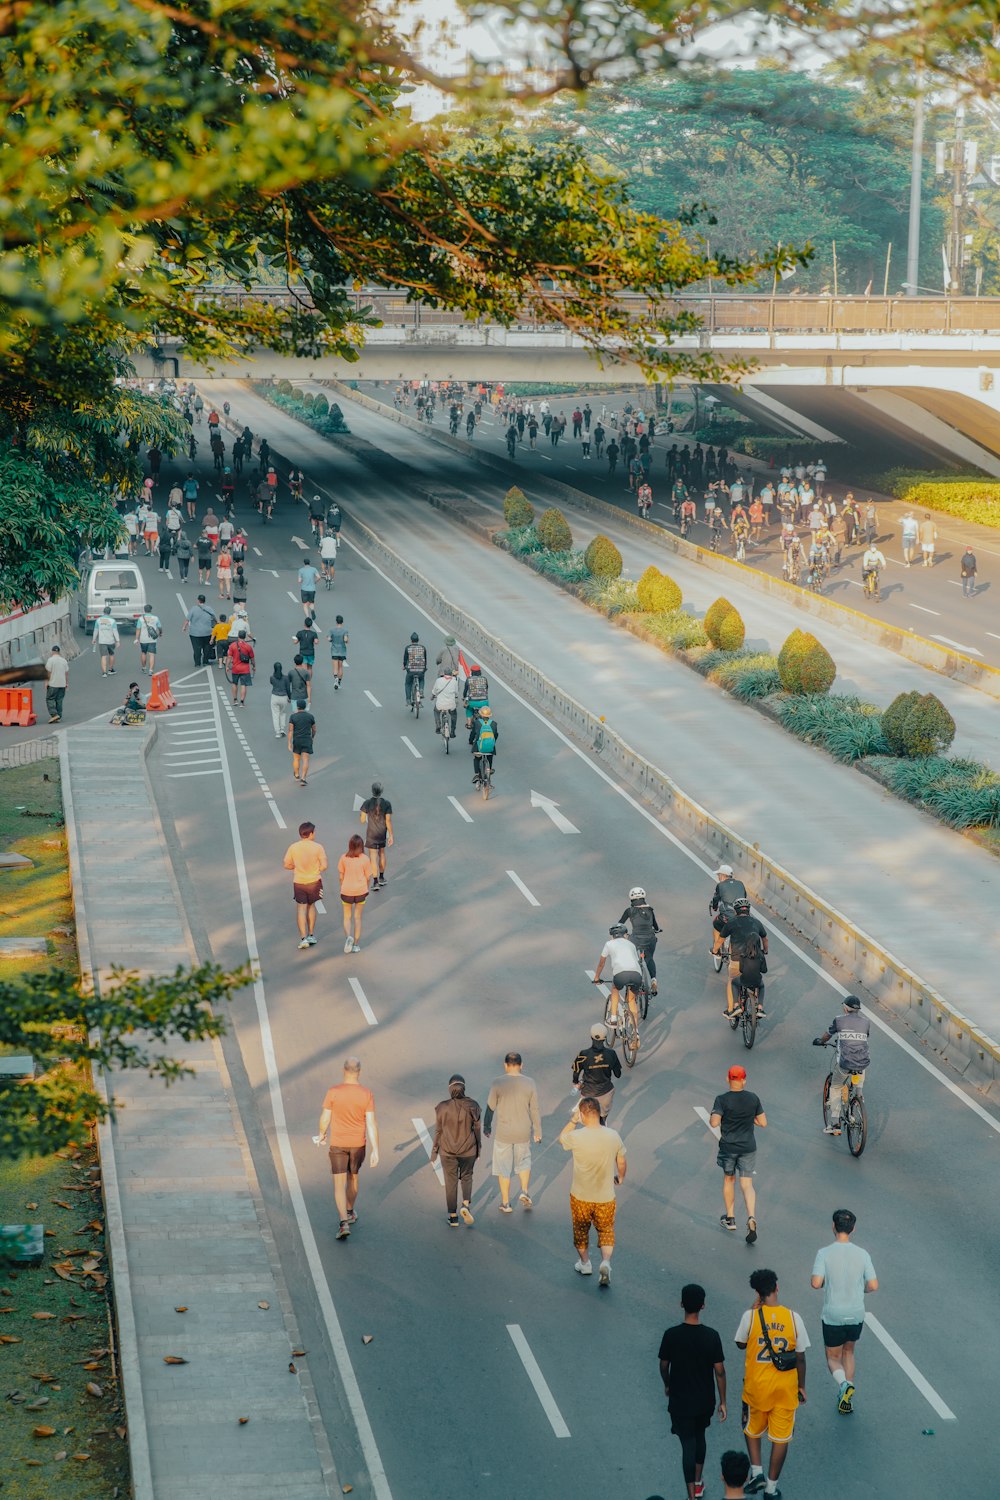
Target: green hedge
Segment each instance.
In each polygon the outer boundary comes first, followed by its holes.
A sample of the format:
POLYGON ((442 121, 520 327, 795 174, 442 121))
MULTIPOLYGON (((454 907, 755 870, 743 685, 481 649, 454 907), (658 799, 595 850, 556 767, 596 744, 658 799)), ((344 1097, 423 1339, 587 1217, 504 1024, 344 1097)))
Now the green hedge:
POLYGON ((745 637, 745 626, 741 616, 736 609, 732 608, 723 618, 717 632, 717 638, 719 647, 728 652, 734 652, 743 648, 745 637))
POLYGON ((896 468, 867 476, 870 488, 894 496, 913 508, 922 506, 978 524, 1000 529, 1000 481, 971 474, 952 475, 896 468))
POLYGON ((950 747, 956 731, 955 721, 940 699, 932 694, 922 695, 915 691, 898 694, 883 715, 885 737, 891 753, 901 757, 920 758, 939 755, 950 747))
MULTIPOLYGON (((253 386, 255 393, 261 396, 271 404, 302 421, 323 437, 349 434, 350 430, 344 419, 342 411, 337 402, 330 405, 328 410, 318 407, 309 394, 301 396, 296 392, 289 396, 264 381, 253 386)), ((324 405, 327 398, 323 397, 324 405)))
POLYGON ((714 646, 721 647, 719 632, 723 620, 735 607, 723 596, 719 596, 705 611, 703 623, 706 634, 714 646))
POLYGON ((635 581, 620 578, 609 580, 592 577, 584 582, 581 591, 581 596, 584 601, 610 618, 614 618, 622 613, 639 611, 639 605, 635 581))
POLYGON ((929 756, 914 761, 874 756, 870 764, 893 793, 922 807, 956 829, 1000 826, 1000 776, 982 763, 968 760, 929 756))
POLYGON ((822 450, 817 440, 794 439, 773 435, 751 435, 737 438, 733 444, 734 449, 751 457, 780 466, 787 462, 793 465, 799 462, 807 463, 816 460, 822 450))
POLYGON ((683 650, 708 644, 701 621, 681 609, 669 614, 628 614, 621 617, 637 634, 654 642, 669 651, 683 650))
POLYGON ((616 579, 622 574, 623 560, 618 547, 605 535, 597 535, 590 543, 586 549, 584 557, 588 571, 593 577, 608 580, 616 579))
POLYGON ((819 745, 840 761, 848 763, 869 755, 886 755, 888 748, 882 729, 882 716, 877 707, 852 696, 819 694, 815 695, 794 695, 782 698, 777 703, 778 716, 783 727, 808 743, 819 745))

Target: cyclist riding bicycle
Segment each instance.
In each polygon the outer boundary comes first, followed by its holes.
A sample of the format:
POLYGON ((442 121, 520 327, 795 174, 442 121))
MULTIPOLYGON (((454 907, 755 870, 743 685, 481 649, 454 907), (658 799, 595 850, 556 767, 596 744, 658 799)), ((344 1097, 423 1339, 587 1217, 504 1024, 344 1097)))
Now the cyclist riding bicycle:
POLYGON ((721 953, 723 945, 722 928, 734 913, 735 900, 748 896, 743 882, 735 877, 731 866, 725 863, 720 865, 715 873, 717 883, 710 904, 710 914, 713 918, 714 937, 711 952, 716 956, 721 953))
POLYGON ((449 716, 451 738, 455 736, 457 724, 458 692, 458 682, 456 672, 449 667, 444 667, 434 682, 431 689, 431 698, 434 710, 436 733, 441 733, 445 716, 449 716))
POLYGON ((466 728, 471 727, 474 717, 483 706, 489 704, 489 684, 479 665, 473 664, 470 668, 470 674, 463 687, 462 695, 466 713, 466 728))
POLYGON ((334 534, 324 534, 320 544, 320 556, 322 564, 323 579, 334 580, 335 564, 338 548, 338 540, 334 534))
POLYGON ((639 1021, 636 991, 642 980, 640 957, 634 942, 629 938, 624 923, 620 922, 609 927, 609 937, 604 946, 595 971, 593 983, 598 984, 606 962, 610 960, 612 978, 610 1014, 610 1025, 616 1027, 620 992, 624 990, 637 1034, 639 1021))
POLYGON ((413 708, 413 693, 414 685, 418 685, 421 696, 423 696, 424 680, 427 664, 427 655, 425 646, 420 642, 418 634, 413 632, 407 645, 404 649, 402 663, 405 676, 405 700, 408 707, 413 708))
POLYGON ((653 908, 648 904, 645 889, 634 886, 629 893, 629 906, 619 920, 621 924, 630 923, 632 941, 644 962, 650 978, 651 990, 654 995, 658 993, 654 956, 657 942, 657 936, 661 931, 653 908))
POLYGON ((314 494, 309 502, 309 511, 310 523, 317 538, 322 539, 324 532, 324 524, 326 508, 325 502, 319 494, 314 494))
POLYGON ((886 559, 878 547, 872 542, 866 549, 862 558, 862 574, 863 582, 866 582, 870 575, 874 574, 876 591, 878 587, 881 572, 886 566, 886 559))
POLYGON ((289 484, 292 498, 297 501, 301 501, 302 497, 304 482, 304 475, 300 468, 294 468, 290 471, 289 478, 289 484))
POLYGON ((637 504, 639 513, 643 518, 648 518, 653 503, 651 486, 645 481, 639 485, 637 493, 637 504))
POLYGON ((473 784, 477 786, 481 784, 485 767, 492 773, 499 734, 497 723, 488 704, 483 704, 472 723, 469 734, 469 744, 473 754, 474 766, 473 784))
POLYGON ((732 523, 732 535, 737 556, 743 555, 750 535, 750 523, 746 514, 741 507, 739 513, 734 512, 732 523))
POLYGON ((853 1075, 860 1074, 863 1082, 864 1075, 870 1064, 870 1019, 861 1013, 861 1001, 857 996, 849 995, 844 998, 842 1014, 833 1019, 825 1033, 813 1040, 813 1045, 825 1046, 832 1038, 836 1038, 837 1056, 831 1075, 829 1099, 829 1125, 824 1127, 824 1133, 839 1136, 844 1087, 853 1075))
POLYGON ((721 507, 715 505, 708 519, 713 549, 717 548, 723 531, 729 529, 724 517, 721 507))
POLYGON ((766 971, 767 933, 762 923, 750 913, 750 900, 744 895, 734 900, 732 917, 723 924, 721 937, 730 939, 730 957, 727 984, 727 1016, 731 1015, 735 1005, 733 983, 737 978, 748 988, 757 991, 757 1015, 763 1017, 763 975, 766 971))
POLYGON ((693 499, 686 497, 680 505, 680 534, 684 537, 696 519, 696 506, 693 499))
POLYGON ((334 502, 329 507, 326 514, 325 527, 326 532, 330 532, 338 536, 341 529, 342 521, 342 514, 339 506, 334 502))

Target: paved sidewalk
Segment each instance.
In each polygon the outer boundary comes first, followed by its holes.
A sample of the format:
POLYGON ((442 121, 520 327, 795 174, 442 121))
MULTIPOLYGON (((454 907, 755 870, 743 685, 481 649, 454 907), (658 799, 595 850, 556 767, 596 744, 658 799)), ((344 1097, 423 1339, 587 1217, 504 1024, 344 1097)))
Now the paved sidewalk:
MULTIPOLYGON (((121 1106, 115 1121, 101 1133, 110 1253, 114 1278, 136 1500, 325 1500, 336 1491, 325 1436, 311 1415, 304 1378, 287 1372, 296 1336, 219 1046, 208 1042, 184 1047, 182 1055, 195 1074, 168 1088, 138 1072, 112 1076, 108 1086, 121 1106), (167 1355, 181 1356, 185 1365, 166 1365, 167 1355)), ((82 967, 104 976, 114 963, 159 974, 196 960, 145 773, 146 732, 115 730, 102 723, 68 729, 63 758, 64 790, 82 967)))

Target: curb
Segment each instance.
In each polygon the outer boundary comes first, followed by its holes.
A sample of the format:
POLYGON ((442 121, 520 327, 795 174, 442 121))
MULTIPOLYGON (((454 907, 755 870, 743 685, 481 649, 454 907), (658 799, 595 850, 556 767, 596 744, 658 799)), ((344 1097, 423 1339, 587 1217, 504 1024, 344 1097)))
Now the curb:
MULTIPOLYGON (((105 1119, 97 1128, 108 1257, 112 1272, 118 1363, 126 1415, 133 1500, 155 1500, 130 1277, 115 1153, 110 1119, 105 1119)), ((70 775, 67 731, 58 733, 60 773, 75 929, 83 985, 94 988, 94 974, 82 882, 77 879, 81 864, 70 775)), ((92 1068, 95 1088, 106 1104, 110 1103, 104 1075, 92 1068)), ((156 731, 154 720, 147 734, 142 752, 145 763, 149 743, 156 731)))
MULTIPOLYGON (((656 525, 563 482, 542 476, 542 482, 578 507, 619 522, 640 533, 664 549, 731 578, 735 572, 761 592, 782 598, 798 609, 836 625, 848 618, 856 635, 935 672, 973 687, 1000 701, 1000 670, 918 635, 878 621, 846 605, 811 594, 777 578, 691 543, 656 525)), ((338 380, 329 379, 322 382, 343 397, 383 417, 419 432, 465 456, 475 455, 478 460, 509 478, 518 473, 516 464, 449 434, 351 389, 338 380)))
POLYGON ((353 515, 345 512, 345 518, 365 551, 375 554, 400 579, 408 584, 443 624, 474 646, 477 655, 514 679, 525 694, 650 803, 713 861, 723 859, 739 864, 755 899, 784 919, 873 993, 968 1081, 986 1090, 1000 1080, 1000 1044, 989 1037, 931 986, 839 910, 682 791, 665 773, 648 761, 597 716, 566 693, 445 596, 353 515))

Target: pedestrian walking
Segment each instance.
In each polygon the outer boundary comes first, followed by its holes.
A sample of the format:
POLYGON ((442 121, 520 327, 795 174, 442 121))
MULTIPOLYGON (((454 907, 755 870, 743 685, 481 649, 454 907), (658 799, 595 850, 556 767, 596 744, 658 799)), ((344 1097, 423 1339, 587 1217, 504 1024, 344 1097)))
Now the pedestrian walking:
POLYGON ((230 642, 227 653, 229 670, 232 682, 232 700, 234 705, 245 706, 247 688, 252 684, 255 661, 255 653, 246 630, 242 628, 238 631, 236 639, 230 642))
POLYGON ((338 868, 345 938, 344 953, 360 951, 363 907, 369 893, 368 876, 368 864, 363 842, 360 835, 354 834, 350 836, 347 852, 339 859, 338 868))
POLYGON ((62 719, 64 701, 69 679, 69 668, 68 663, 61 653, 61 649, 58 643, 53 643, 49 657, 45 662, 46 680, 46 706, 50 714, 49 723, 58 723, 62 719))
POLYGON ((117 623, 113 617, 110 605, 106 605, 102 615, 97 618, 94 625, 92 650, 100 653, 102 677, 115 674, 115 654, 120 642, 120 636, 117 623))
POLYGON ((218 619, 213 627, 211 645, 212 658, 216 661, 217 670, 223 671, 227 663, 232 623, 225 613, 220 613, 218 619))
POLYGON ((838 1208, 832 1215, 835 1242, 817 1251, 811 1279, 812 1288, 824 1291, 822 1318, 822 1334, 828 1367, 838 1390, 838 1412, 843 1415, 852 1414, 856 1386, 856 1345, 862 1334, 865 1317, 865 1296, 879 1290, 876 1273, 870 1254, 850 1240, 857 1222, 854 1212, 838 1208))
POLYGON ((143 533, 146 555, 151 557, 158 548, 159 530, 159 519, 155 510, 147 502, 143 517, 143 533))
POLYGON ((231 554, 225 545, 221 544, 216 563, 216 571, 220 598, 227 599, 232 598, 232 559, 231 554))
POLYGON ((188 580, 189 569, 193 553, 192 543, 183 530, 176 534, 175 543, 175 554, 178 564, 180 581, 185 584, 188 580))
POLYGON ((211 580, 212 556, 212 541, 208 534, 203 528, 197 539, 197 554, 198 580, 200 584, 208 585, 211 580))
POLYGON ((187 614, 182 630, 189 635, 196 667, 209 664, 213 630, 216 624, 216 616, 207 606, 205 594, 198 594, 196 603, 187 614))
POLYGON ((152 676, 155 667, 157 644, 162 632, 162 626, 159 618, 146 603, 136 623, 135 632, 135 642, 140 652, 140 667, 142 672, 152 676))
POLYGON ((572 1082, 583 1098, 593 1098, 599 1107, 602 1123, 606 1123, 612 1105, 615 1084, 614 1079, 621 1076, 621 1063, 613 1046, 608 1044, 606 1027, 600 1023, 591 1026, 591 1045, 577 1054, 572 1066, 572 1082))
POLYGON ((300 653, 293 656, 293 665, 289 672, 289 685, 292 701, 296 702, 299 698, 305 698, 307 704, 311 704, 311 672, 305 664, 300 653))
POLYGON ((481 1152, 481 1113, 479 1103, 467 1096, 464 1076, 454 1072, 448 1081, 449 1097, 435 1107, 435 1131, 430 1158, 432 1164, 440 1158, 444 1179, 448 1225, 457 1228, 459 1221, 458 1192, 461 1184, 461 1218, 468 1227, 475 1223, 470 1205, 475 1164, 481 1152))
POLYGON ((971 546, 966 547, 961 559, 961 579, 963 596, 968 597, 974 596, 976 592, 976 584, 977 562, 976 556, 971 546))
POLYGON ((288 674, 284 671, 281 663, 276 661, 273 665, 272 673, 269 682, 271 693, 270 703, 272 723, 276 738, 281 739, 286 735, 291 698, 291 694, 288 674))
POLYGON ((304 557, 298 572, 298 578, 301 600, 305 619, 309 620, 314 617, 318 571, 310 562, 309 557, 304 557))
POLYGON ((938 532, 929 512, 925 512, 924 517, 919 526, 919 536, 922 555, 922 563, 925 568, 934 566, 934 561, 938 532))
POLYGON ((344 623, 344 616, 337 614, 334 628, 329 633, 334 681, 334 690, 338 691, 343 679, 343 671, 346 663, 349 638, 349 633, 344 623))
POLYGON ((582 1277, 592 1275, 589 1247, 590 1227, 595 1227, 600 1253, 599 1284, 602 1289, 610 1286, 611 1259, 614 1251, 616 1210, 615 1185, 624 1181, 627 1167, 625 1146, 619 1134, 611 1128, 602 1126, 600 1109, 595 1097, 582 1098, 575 1114, 559 1134, 560 1145, 573 1156, 573 1172, 570 1190, 570 1206, 573 1242, 578 1256, 574 1268, 582 1277))
POLYGON ((724 1213, 719 1220, 723 1228, 732 1232, 737 1228, 734 1214, 735 1198, 735 1181, 738 1174, 747 1214, 747 1244, 755 1243, 757 1236, 756 1203, 753 1179, 756 1159, 755 1127, 766 1128, 767 1122, 762 1103, 756 1094, 746 1089, 746 1069, 738 1063, 730 1068, 728 1074, 728 1092, 718 1095, 713 1103, 710 1119, 711 1129, 720 1129, 717 1163, 723 1172, 724 1213))
POLYGON ((728 1450, 720 1456, 721 1476, 724 1487, 723 1500, 744 1500, 746 1492, 745 1486, 750 1473, 750 1463, 746 1453, 736 1450, 728 1450))
POLYGON ((157 546, 158 552, 158 571, 170 577, 170 560, 173 552, 174 538, 172 532, 165 527, 159 534, 157 546))
POLYGON ((745 1353, 743 1391, 744 1433, 751 1466, 746 1491, 752 1494, 762 1490, 772 1500, 780 1500, 779 1479, 792 1435, 798 1406, 806 1402, 806 1351, 811 1343, 799 1314, 779 1302, 778 1276, 772 1269, 758 1268, 748 1279, 755 1294, 754 1304, 742 1316, 734 1341, 745 1353), (762 1439, 766 1431, 771 1447, 766 1481, 761 1460, 762 1439))
POLYGON ((298 947, 303 949, 316 945, 315 929, 316 907, 323 894, 322 875, 329 865, 325 849, 315 838, 315 824, 307 820, 299 825, 299 840, 288 847, 282 865, 293 873, 293 898, 296 905, 297 925, 300 939, 298 947))
POLYGON ((203 520, 203 527, 209 539, 212 553, 214 554, 218 547, 220 522, 210 505, 203 520))
POLYGON ((189 521, 194 521, 196 517, 196 508, 199 491, 199 483, 193 472, 189 471, 183 483, 183 495, 189 521))
POLYGON ((314 744, 316 728, 316 722, 308 707, 307 700, 300 696, 295 702, 295 711, 289 716, 287 728, 287 741, 289 750, 292 756, 293 778, 303 786, 307 783, 309 760, 314 744))
POLYGON ((914 560, 918 541, 918 524, 911 511, 908 511, 901 521, 901 542, 904 565, 909 568, 914 560))
POLYGON ((496 1140, 493 1147, 492 1170, 498 1180, 500 1191, 500 1211, 507 1214, 513 1211, 509 1199, 511 1179, 516 1172, 520 1183, 519 1201, 525 1210, 533 1208, 529 1192, 531 1161, 530 1142, 541 1142, 541 1120, 536 1086, 533 1079, 523 1074, 521 1053, 510 1050, 504 1060, 504 1074, 491 1082, 483 1124, 483 1134, 489 1139, 496 1118, 496 1140))
POLYGON ((318 1134, 314 1139, 317 1145, 325 1144, 329 1136, 329 1153, 335 1201, 339 1218, 338 1240, 346 1240, 357 1221, 356 1203, 359 1189, 359 1173, 366 1156, 366 1146, 371 1145, 371 1167, 377 1167, 379 1160, 379 1140, 374 1097, 370 1089, 360 1084, 361 1060, 352 1055, 344 1061, 342 1083, 329 1087, 323 1100, 318 1134))
POLYGON ((680 1440, 683 1472, 689 1500, 701 1500, 705 1492, 703 1473, 707 1449, 706 1434, 716 1410, 717 1390, 719 1422, 725 1422, 727 1414, 725 1358, 721 1339, 717 1331, 700 1322, 706 1299, 704 1288, 692 1282, 681 1289, 681 1305, 684 1314, 683 1321, 664 1331, 659 1348, 659 1366, 671 1422, 671 1432, 680 1440))
POLYGON ((360 820, 365 829, 365 847, 368 852, 371 869, 372 891, 384 889, 386 882, 386 850, 393 845, 394 837, 392 822, 392 804, 383 795, 383 785, 379 782, 372 782, 372 795, 361 805, 360 820))
POLYGON ((235 605, 246 605, 248 590, 248 580, 242 563, 237 563, 232 576, 232 598, 235 605))

